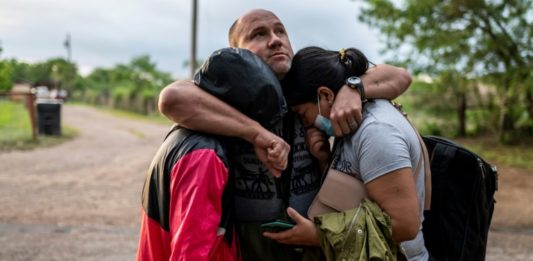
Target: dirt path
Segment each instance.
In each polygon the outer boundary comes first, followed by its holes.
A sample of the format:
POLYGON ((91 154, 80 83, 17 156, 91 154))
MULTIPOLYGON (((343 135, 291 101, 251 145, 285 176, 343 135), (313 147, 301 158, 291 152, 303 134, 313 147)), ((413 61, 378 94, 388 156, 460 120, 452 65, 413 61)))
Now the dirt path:
MULTIPOLYGON (((139 225, 140 195, 147 168, 168 127, 144 122, 116 118, 91 108, 67 105, 63 109, 63 122, 80 130, 79 138, 54 147, 21 152, 0 152, 0 260, 133 260, 135 256, 139 225)), ((533 190, 533 174, 523 170, 500 167, 500 188, 496 197, 498 201, 489 238, 489 244, 486 260, 492 261, 533 260, 533 207, 531 194, 533 190)))
POLYGON ((62 119, 65 123, 78 129, 81 133, 75 140, 53 147, 21 152, 0 153, 0 260, 134 260, 139 226, 140 200, 141 190, 148 166, 168 127, 139 121, 120 119, 100 112, 92 108, 67 105, 63 107, 62 119))

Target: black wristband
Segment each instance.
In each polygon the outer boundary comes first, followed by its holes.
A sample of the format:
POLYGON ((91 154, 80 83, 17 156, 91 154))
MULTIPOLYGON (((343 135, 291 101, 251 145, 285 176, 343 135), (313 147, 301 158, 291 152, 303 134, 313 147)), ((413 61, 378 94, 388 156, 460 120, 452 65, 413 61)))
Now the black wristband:
POLYGON ((345 82, 347 86, 358 91, 361 97, 361 99, 362 103, 366 103, 368 100, 365 93, 364 86, 362 81, 359 77, 355 76, 350 76, 352 77, 347 78, 345 82))

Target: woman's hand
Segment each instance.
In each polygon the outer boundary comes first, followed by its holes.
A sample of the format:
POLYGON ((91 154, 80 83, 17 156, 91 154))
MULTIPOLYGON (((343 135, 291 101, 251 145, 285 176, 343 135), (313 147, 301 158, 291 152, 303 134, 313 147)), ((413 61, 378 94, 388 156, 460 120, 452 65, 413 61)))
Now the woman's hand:
POLYGON ((328 162, 330 155, 330 144, 327 136, 323 132, 318 129, 314 127, 306 128, 306 144, 312 156, 314 156, 318 161, 323 162, 323 161, 328 162))
POLYGON ((291 229, 276 233, 272 232, 264 232, 263 236, 277 241, 284 244, 302 245, 313 246, 320 246, 320 241, 317 230, 314 223, 310 220, 302 216, 294 209, 289 207, 287 210, 288 215, 296 222, 296 225, 291 229))

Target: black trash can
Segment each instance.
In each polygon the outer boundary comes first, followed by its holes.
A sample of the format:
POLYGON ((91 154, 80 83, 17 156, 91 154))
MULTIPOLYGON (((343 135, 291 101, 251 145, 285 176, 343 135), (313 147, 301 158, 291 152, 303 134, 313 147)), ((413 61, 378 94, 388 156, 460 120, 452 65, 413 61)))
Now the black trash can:
POLYGON ((37 113, 37 117, 39 134, 44 135, 52 135, 61 136, 61 103, 36 103, 37 113))

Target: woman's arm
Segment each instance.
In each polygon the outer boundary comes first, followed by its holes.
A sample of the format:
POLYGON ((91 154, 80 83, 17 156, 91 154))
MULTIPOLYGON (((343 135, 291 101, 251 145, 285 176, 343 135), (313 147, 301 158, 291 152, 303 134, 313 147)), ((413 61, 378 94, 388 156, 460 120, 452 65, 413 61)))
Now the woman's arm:
POLYGON ((369 198, 376 202, 381 208, 385 212, 390 216, 392 224, 392 237, 395 242, 402 242, 415 238, 419 230, 420 224, 420 215, 415 184, 411 168, 402 168, 383 175, 373 180, 366 184, 367 191, 369 198))
MULTIPOLYGON (((413 176, 411 168, 403 168, 385 174, 366 184, 368 197, 377 203, 382 209, 386 213, 390 216, 392 225, 392 237, 394 241, 399 243, 405 241, 411 240, 416 237, 420 226, 420 220, 418 202, 413 176)), ((267 232, 263 233, 264 236, 285 244, 320 246, 320 240, 316 226, 312 221, 300 215, 293 209, 289 208, 287 213, 297 223, 292 229, 276 233, 267 232)))

